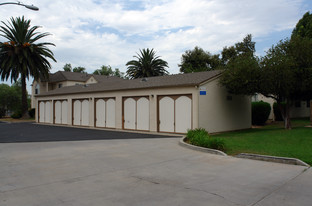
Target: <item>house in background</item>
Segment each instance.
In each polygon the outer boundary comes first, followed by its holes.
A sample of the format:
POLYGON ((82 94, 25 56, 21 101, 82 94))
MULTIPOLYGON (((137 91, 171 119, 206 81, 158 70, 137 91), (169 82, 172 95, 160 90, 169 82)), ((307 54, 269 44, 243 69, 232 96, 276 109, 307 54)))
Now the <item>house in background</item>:
MULTIPOLYGON (((303 101, 299 100, 295 102, 291 109, 290 113, 290 117, 293 118, 303 118, 310 117, 311 111, 310 104, 310 100, 303 101)), ((270 121, 271 120, 275 120, 274 115, 273 109, 273 105, 275 101, 273 98, 265 97, 265 96, 261 94, 257 94, 251 97, 253 102, 259 101, 263 101, 269 103, 271 106, 271 112, 269 116, 270 121)))
POLYGON ((49 79, 39 79, 38 81, 34 80, 32 86, 31 104, 31 108, 35 108, 35 100, 34 96, 39 94, 53 90, 57 88, 76 85, 83 85, 103 82, 104 81, 122 81, 123 79, 114 76, 110 76, 96 75, 84 73, 70 72, 62 71, 58 71, 58 72, 50 74, 49 75, 49 79))
MULTIPOLYGON (((49 82, 45 82, 45 90, 41 89, 40 93, 35 96, 34 104, 36 108, 36 121, 42 123, 89 127, 106 128, 112 128, 128 130, 174 133, 186 133, 188 129, 204 128, 211 133, 228 131, 251 128, 251 98, 247 96, 228 94, 227 90, 219 84, 220 71, 209 71, 203 72, 153 77, 130 80, 125 80, 109 77, 103 77, 103 79, 97 79, 93 74, 84 78, 83 85, 76 85, 77 79, 69 80, 69 77, 65 80, 58 78, 54 81, 51 77, 49 82), (73 84, 67 87, 69 81, 73 84)), ((64 74, 64 72, 60 72, 58 75, 64 74)))

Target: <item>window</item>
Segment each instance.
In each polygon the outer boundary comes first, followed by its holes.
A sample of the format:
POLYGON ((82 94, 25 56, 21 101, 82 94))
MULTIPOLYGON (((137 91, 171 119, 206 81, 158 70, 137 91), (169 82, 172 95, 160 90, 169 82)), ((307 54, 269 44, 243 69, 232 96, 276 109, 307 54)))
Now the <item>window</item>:
POLYGON ((61 88, 62 86, 62 84, 58 84, 58 88, 61 88))
POLYGON ((295 101, 295 107, 300 108, 301 106, 301 101, 295 101))
POLYGON ((39 94, 40 92, 40 85, 38 84, 36 84, 35 90, 35 94, 39 94))

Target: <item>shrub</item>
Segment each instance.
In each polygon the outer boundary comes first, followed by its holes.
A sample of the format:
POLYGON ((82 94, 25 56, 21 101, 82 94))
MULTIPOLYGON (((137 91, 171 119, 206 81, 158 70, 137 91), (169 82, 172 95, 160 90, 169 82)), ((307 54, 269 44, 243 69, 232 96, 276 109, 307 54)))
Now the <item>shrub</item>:
POLYGON ((261 101, 259 102, 252 102, 252 124, 255 125, 264 125, 265 123, 268 119, 269 115, 271 111, 271 107, 269 103, 261 101))
POLYGON ((188 140, 190 144, 207 148, 215 149, 223 151, 225 151, 225 144, 223 140, 218 138, 211 138, 206 130, 202 128, 197 128, 199 129, 189 130, 188 129, 187 136, 187 140, 188 140))
POLYGON ((28 111, 30 117, 33 118, 35 117, 35 108, 31 109, 28 111))
POLYGON ((206 130, 202 128, 197 128, 199 129, 192 130, 188 130, 187 135, 187 139, 189 140, 190 144, 198 146, 207 147, 209 146, 209 135, 207 131, 206 130))
POLYGON ((22 112, 21 111, 18 111, 14 112, 11 116, 11 118, 16 119, 18 119, 22 117, 22 112))
POLYGON ((210 143, 210 144, 209 148, 218 150, 225 151, 225 144, 224 140, 223 140, 219 138, 211 138, 210 143))
MULTIPOLYGON (((275 118, 275 121, 283 121, 283 119, 280 109, 277 104, 276 101, 273 105, 273 110, 275 118)), ((284 110, 285 104, 286 103, 281 103, 281 104, 284 110)))
POLYGON ((0 108, 0 117, 1 119, 4 115, 5 117, 5 109, 4 108, 0 108))

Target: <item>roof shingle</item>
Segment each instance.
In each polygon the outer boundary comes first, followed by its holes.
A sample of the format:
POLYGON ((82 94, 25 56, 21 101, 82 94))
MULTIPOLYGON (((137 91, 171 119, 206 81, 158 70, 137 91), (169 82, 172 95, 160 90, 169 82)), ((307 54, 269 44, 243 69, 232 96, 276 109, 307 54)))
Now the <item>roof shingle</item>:
POLYGON ((200 72, 194 73, 180 74, 163 76, 143 78, 130 80, 123 80, 121 81, 114 78, 106 78, 106 80, 99 83, 86 85, 78 85, 59 88, 52 90, 48 92, 37 95, 38 97, 43 96, 51 96, 69 94, 87 93, 96 92, 115 91, 137 89, 159 88, 168 87, 172 87, 193 86, 200 85, 200 84, 221 74, 222 70, 215 70, 213 71, 200 72))

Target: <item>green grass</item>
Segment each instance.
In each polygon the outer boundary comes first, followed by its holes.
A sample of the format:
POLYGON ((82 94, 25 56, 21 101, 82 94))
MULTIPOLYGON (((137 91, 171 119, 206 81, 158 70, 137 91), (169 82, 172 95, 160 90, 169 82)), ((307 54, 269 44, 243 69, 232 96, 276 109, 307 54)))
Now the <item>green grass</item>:
POLYGON ((224 133, 220 134, 212 135, 213 138, 219 138, 225 141, 226 153, 230 155, 235 155, 241 153, 250 153, 276 156, 297 158, 311 165, 312 165, 312 128, 304 127, 311 124, 308 119, 298 119, 296 120, 292 120, 292 130, 285 130, 283 127, 283 122, 276 122, 266 126, 259 128, 255 128, 242 131, 224 133))

